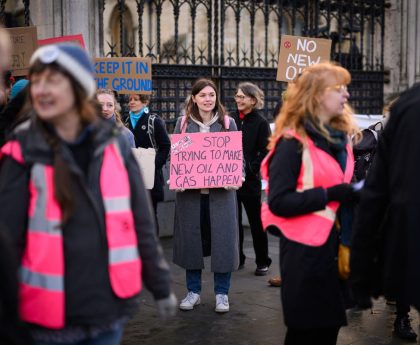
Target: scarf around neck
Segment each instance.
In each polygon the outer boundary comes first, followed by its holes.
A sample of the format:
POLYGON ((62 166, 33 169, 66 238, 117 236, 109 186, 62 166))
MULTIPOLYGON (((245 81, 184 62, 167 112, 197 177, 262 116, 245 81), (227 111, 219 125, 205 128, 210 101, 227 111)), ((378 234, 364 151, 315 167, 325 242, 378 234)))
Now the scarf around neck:
POLYGON ((144 113, 146 113, 146 115, 149 111, 148 107, 144 106, 139 112, 135 113, 131 111, 129 113, 130 120, 132 125, 133 129, 135 128, 138 122, 144 113))
POLYGON ((327 140, 321 133, 318 128, 320 126, 311 122, 313 121, 305 121, 305 129, 308 133, 315 141, 320 142, 327 146, 331 149, 332 154, 339 164, 342 170, 345 171, 347 159, 347 152, 346 148, 347 140, 347 135, 343 132, 339 130, 333 129, 330 125, 324 124, 324 126, 327 130, 333 142, 327 140))

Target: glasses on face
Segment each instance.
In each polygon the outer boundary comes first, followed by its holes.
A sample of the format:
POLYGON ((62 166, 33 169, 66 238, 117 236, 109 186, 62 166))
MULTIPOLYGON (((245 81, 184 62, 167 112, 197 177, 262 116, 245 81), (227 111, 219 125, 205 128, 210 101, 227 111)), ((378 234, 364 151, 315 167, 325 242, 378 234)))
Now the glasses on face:
POLYGON ((244 95, 235 95, 234 98, 235 100, 239 100, 242 101, 247 98, 249 98, 248 96, 244 95))
POLYGON ((333 86, 327 87, 328 90, 334 90, 339 92, 342 93, 348 92, 348 89, 347 85, 342 84, 338 84, 333 86))

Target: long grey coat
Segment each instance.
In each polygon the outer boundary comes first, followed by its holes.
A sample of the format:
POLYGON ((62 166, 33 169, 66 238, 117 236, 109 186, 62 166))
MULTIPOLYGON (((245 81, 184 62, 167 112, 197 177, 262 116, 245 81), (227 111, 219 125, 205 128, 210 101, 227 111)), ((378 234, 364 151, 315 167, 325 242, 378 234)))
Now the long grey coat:
MULTIPOLYGON (((239 263, 238 238, 238 221, 236 192, 226 190, 223 188, 214 188, 209 190, 210 206, 211 240, 211 271, 221 273, 231 272, 237 270, 239 263)), ((186 269, 204 269, 204 264, 202 250, 200 223, 200 189, 192 189, 176 193, 175 204, 174 241, 173 259, 174 263, 186 269)), ((199 126, 189 119, 185 133, 192 133, 199 132, 199 126)), ((210 132, 218 132, 222 131, 222 126, 218 121, 210 126, 210 132)), ((233 119, 230 119, 229 131, 236 131, 237 127, 233 119)), ((180 133, 180 126, 181 118, 179 118, 174 131, 175 134, 180 133)))

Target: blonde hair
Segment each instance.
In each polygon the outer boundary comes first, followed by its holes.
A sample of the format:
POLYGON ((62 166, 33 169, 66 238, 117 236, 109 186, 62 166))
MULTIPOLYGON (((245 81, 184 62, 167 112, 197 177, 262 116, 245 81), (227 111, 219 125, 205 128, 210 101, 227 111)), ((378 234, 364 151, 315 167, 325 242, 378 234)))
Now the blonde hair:
POLYGON ((119 108, 120 110, 120 106, 116 99, 115 93, 113 90, 109 89, 98 89, 96 92, 96 96, 98 96, 102 94, 111 95, 113 99, 115 110, 114 112, 117 124, 122 125, 124 125, 122 121, 121 116, 118 110, 119 108))
MULTIPOLYGON (((351 82, 351 74, 344 68, 331 62, 323 62, 306 68, 298 78, 293 83, 289 83, 281 110, 275 121, 275 130, 269 140, 268 148, 270 149, 274 147, 279 137, 283 135, 286 130, 293 130, 302 137, 306 137, 306 132, 304 128, 304 120, 306 119, 317 125, 317 129, 321 135, 331 142, 333 141, 324 125, 319 120, 320 104, 319 99, 326 89, 331 86, 331 79, 335 80, 336 84, 347 85, 351 82)), ((333 128, 341 131, 350 136, 356 135, 356 137, 360 137, 360 132, 352 117, 353 113, 352 108, 346 103, 342 114, 331 119, 329 125, 333 128)))

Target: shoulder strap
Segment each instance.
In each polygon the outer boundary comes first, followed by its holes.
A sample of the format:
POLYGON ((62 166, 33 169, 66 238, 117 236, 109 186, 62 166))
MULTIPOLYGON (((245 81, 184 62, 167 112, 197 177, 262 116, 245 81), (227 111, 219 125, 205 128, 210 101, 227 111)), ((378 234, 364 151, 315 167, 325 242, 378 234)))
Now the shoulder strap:
POLYGON ((224 125, 226 130, 229 131, 230 123, 230 119, 228 115, 225 115, 224 118, 224 125))
MULTIPOLYGON (((181 118, 180 129, 181 133, 185 133, 186 127, 186 117, 184 114, 181 118)), ((225 115, 224 118, 224 126, 226 130, 229 130, 230 124, 230 120, 229 116, 225 115)))
POLYGON ((156 114, 150 114, 148 121, 148 133, 150 141, 151 142, 154 149, 156 150, 158 149, 157 144, 155 139, 154 130, 154 122, 156 118, 156 114))
POLYGON ((367 129, 372 133, 374 137, 376 142, 378 142, 378 132, 376 130, 369 128, 367 129))
POLYGON ((186 119, 187 121, 186 115, 184 115, 181 117, 180 130, 181 134, 185 133, 186 129, 186 119))

